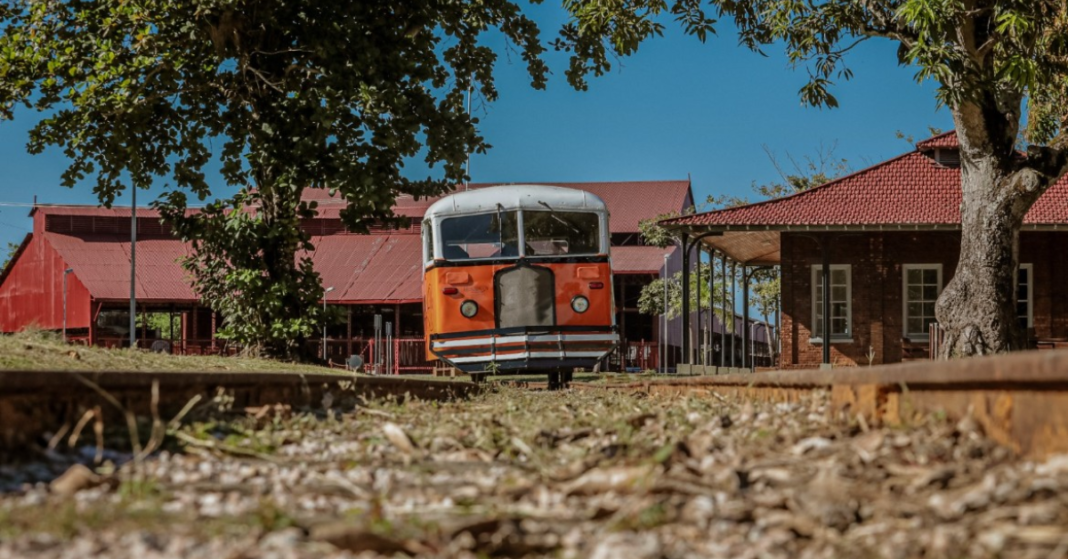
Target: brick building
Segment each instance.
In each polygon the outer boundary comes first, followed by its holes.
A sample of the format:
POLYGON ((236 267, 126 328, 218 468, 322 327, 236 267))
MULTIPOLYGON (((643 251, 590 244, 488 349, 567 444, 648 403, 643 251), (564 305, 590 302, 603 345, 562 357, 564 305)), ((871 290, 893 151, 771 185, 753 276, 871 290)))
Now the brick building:
MULTIPOLYGON (((62 329, 64 318, 71 337, 91 344, 113 346, 128 343, 130 272, 130 208, 37 205, 30 211, 33 227, 6 268, 0 271, 0 332, 15 332, 31 326, 52 330, 62 329)), ((391 362, 396 373, 430 368, 424 360, 421 288, 422 275, 420 223, 425 210, 437 199, 398 198, 394 213, 413 218, 410 228, 402 230, 379 228, 364 236, 345 232, 339 215, 344 203, 317 189, 305 194, 319 203, 319 215, 301 224, 311 235, 315 251, 310 255, 325 287, 331 288, 326 302, 340 318, 327 328, 327 354, 338 363, 354 353, 370 357, 375 315, 381 315, 390 325, 391 362)), ((613 368, 656 368, 660 334, 657 318, 637 313, 640 288, 663 272, 665 254, 669 254, 668 269, 679 269, 677 251, 642 245, 638 232, 638 221, 665 213, 680 211, 693 204, 689 181, 551 183, 586 190, 600 196, 609 207, 617 318, 625 345, 614 358, 613 368)), ((222 318, 199 303, 177 261, 188 253, 188 246, 172 237, 153 209, 138 208, 137 293, 138 314, 164 316, 170 331, 162 333, 151 320, 141 320, 137 336, 141 347, 155 347, 178 353, 220 353, 234 350, 214 334, 222 318)), ((494 185, 472 184, 475 189, 494 185)))
MULTIPOLYGON (((813 367, 823 362, 850 365, 890 363, 930 357, 935 301, 956 270, 960 244, 960 159, 956 135, 952 131, 918 143, 915 150, 805 192, 775 200, 679 218, 665 223, 694 238, 704 234, 703 248, 744 266, 779 266, 782 280, 782 367, 813 367), (830 317, 831 339, 828 347, 820 337, 825 307, 830 317), (822 302, 825 260, 831 289, 827 307, 822 302)), ((1068 334, 1068 181, 1064 178, 1048 190, 1027 215, 1020 241, 1018 320, 1027 328, 1033 348, 1065 345, 1068 334)))

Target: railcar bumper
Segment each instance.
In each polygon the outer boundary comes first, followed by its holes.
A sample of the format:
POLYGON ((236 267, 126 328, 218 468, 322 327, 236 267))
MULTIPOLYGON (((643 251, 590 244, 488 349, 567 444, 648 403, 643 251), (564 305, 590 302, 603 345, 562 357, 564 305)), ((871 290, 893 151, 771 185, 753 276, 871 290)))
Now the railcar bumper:
POLYGON ((532 370, 569 370, 579 367, 591 367, 611 353, 619 343, 619 335, 612 327, 601 330, 579 328, 563 330, 530 329, 522 328, 432 335, 431 340, 431 353, 464 372, 484 372, 491 363, 495 363, 498 371, 532 370))

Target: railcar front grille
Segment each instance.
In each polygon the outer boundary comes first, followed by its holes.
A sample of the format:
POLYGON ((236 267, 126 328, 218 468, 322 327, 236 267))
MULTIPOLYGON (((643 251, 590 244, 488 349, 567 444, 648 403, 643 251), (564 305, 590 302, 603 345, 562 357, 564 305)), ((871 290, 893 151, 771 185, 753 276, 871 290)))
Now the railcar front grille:
POLYGON ((553 272, 545 267, 520 266, 500 271, 495 277, 495 294, 497 328, 551 326, 555 325, 555 282, 553 272))

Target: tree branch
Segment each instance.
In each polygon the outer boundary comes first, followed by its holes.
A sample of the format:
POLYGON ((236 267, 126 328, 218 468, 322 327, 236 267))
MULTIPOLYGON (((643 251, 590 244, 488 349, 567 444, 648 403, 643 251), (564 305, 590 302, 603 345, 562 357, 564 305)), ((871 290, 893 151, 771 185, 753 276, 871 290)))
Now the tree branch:
POLYGON ((867 37, 884 38, 899 41, 907 48, 911 48, 914 43, 918 40, 918 36, 912 33, 907 33, 888 28, 881 28, 865 25, 858 29, 859 33, 867 37))
POLYGON ((900 41, 907 47, 911 47, 913 43, 919 39, 918 35, 895 21, 892 13, 887 12, 871 0, 862 0, 861 5, 870 15, 875 25, 865 25, 861 27, 862 34, 873 37, 887 38, 900 41))
POLYGON ((1048 146, 1038 146, 1032 145, 1027 148, 1027 159, 1019 165, 1021 169, 1030 169, 1050 179, 1050 184, 1068 172, 1068 151, 1064 147, 1068 140, 1060 136, 1056 145, 1048 146))

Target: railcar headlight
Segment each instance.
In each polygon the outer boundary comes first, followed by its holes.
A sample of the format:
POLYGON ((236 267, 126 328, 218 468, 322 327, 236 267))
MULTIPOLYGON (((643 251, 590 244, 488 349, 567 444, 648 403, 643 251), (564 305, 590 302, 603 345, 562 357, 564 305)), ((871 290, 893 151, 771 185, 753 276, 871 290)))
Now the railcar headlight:
POLYGON ((583 313, 587 311, 589 307, 589 300, 583 296, 579 295, 572 298, 571 305, 574 311, 579 313, 583 313))
POLYGON ((477 314, 478 310, 478 305, 475 301, 467 300, 462 303, 460 307, 460 311, 463 316, 467 318, 473 318, 477 314))

